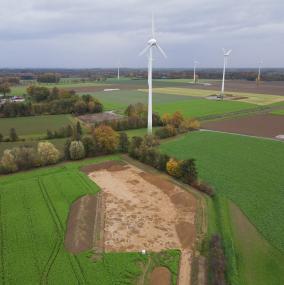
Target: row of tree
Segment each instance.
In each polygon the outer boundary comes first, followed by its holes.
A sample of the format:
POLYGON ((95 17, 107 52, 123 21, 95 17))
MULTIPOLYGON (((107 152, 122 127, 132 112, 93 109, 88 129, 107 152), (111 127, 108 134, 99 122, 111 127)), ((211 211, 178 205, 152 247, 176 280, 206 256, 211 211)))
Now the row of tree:
POLYGON ((45 87, 35 86, 31 86, 27 88, 28 97, 26 102, 6 102, 0 106, 0 117, 5 117, 28 116, 46 114, 64 114, 73 113, 79 115, 89 113, 98 113, 103 111, 103 106, 101 102, 89 95, 81 96, 83 97, 77 96, 73 90, 68 90, 55 88, 51 89, 51 90, 45 87))

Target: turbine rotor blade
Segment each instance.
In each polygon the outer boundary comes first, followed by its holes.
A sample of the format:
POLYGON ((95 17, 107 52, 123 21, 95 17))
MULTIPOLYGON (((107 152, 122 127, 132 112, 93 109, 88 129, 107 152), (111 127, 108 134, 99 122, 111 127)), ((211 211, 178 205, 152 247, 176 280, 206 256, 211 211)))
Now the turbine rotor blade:
POLYGON ((148 46, 142 50, 139 54, 139 56, 141 56, 145 54, 151 47, 152 46, 148 46))
POLYGON ((167 55, 166 54, 161 47, 157 44, 156 45, 157 48, 164 57, 165 58, 167 58, 167 55))
POLYGON ((155 38, 155 27, 154 18, 154 14, 152 11, 152 38, 155 38))

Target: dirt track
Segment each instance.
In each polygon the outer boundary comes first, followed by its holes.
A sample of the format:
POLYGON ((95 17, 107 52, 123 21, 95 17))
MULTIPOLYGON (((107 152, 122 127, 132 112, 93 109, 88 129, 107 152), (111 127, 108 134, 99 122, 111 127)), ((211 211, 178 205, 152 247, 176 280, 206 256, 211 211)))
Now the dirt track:
POLYGON ((104 231, 104 247, 105 251, 118 252, 124 251, 129 252, 144 250, 154 252, 159 252, 163 250, 172 248, 181 249, 182 254, 179 279, 180 281, 179 285, 188 285, 190 280, 190 261, 192 249, 195 238, 195 224, 196 201, 193 196, 170 182, 155 175, 143 171, 131 165, 124 165, 113 163, 105 163, 102 167, 97 167, 96 171, 90 173, 89 169, 84 170, 89 173, 89 177, 93 180, 100 186, 103 191, 105 212, 104 231))
POLYGON ((212 130, 226 132, 242 134, 255 136, 262 137, 275 138, 279 135, 284 134, 284 116, 280 116, 267 114, 262 114, 260 115, 256 115, 245 117, 235 118, 231 119, 227 119, 219 121, 210 122, 202 124, 202 128, 212 130))

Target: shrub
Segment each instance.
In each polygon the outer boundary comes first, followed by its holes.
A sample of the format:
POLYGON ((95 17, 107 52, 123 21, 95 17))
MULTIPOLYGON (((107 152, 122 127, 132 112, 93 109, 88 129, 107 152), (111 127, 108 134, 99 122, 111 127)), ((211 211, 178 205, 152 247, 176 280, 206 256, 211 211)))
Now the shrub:
POLYGON ((161 139, 171 137, 176 135, 177 134, 177 130, 173 125, 169 125, 169 124, 167 125, 157 130, 156 129, 155 135, 159 138, 161 139))
POLYGON ((74 105, 74 112, 79 115, 83 114, 87 112, 88 108, 87 104, 82 100, 78 100, 74 105))
POLYGON ((70 158, 73 160, 77 160, 81 159, 85 157, 85 151, 83 143, 80 141, 72 141, 70 145, 69 150, 70 158))
POLYGON ((129 155, 133 157, 134 158, 138 158, 139 156, 139 149, 143 141, 143 138, 141 137, 134 136, 131 141, 129 147, 129 155))
POLYGON ((38 147, 38 153, 41 165, 47 165, 54 164, 58 162, 60 158, 60 153, 52 143, 48 142, 39 142, 38 147))
POLYGON ((16 141, 18 140, 18 136, 16 132, 15 128, 11 128, 10 130, 10 134, 9 135, 10 141, 13 141, 11 142, 16 141))
POLYGON ((129 140, 127 134, 124 132, 123 132, 119 134, 119 144, 118 148, 119 152, 126 153, 128 152, 129 140))
POLYGON ((2 142, 4 138, 3 134, 1 132, 0 134, 0 142, 2 142))
POLYGON ((29 146, 19 146, 21 147, 16 147, 11 150, 16 162, 18 169, 21 170, 29 169, 33 167, 38 166, 38 162, 36 157, 36 153, 34 148, 29 146))
POLYGON ((214 194, 214 190, 211 186, 204 182, 197 182, 197 181, 192 183, 192 186, 198 190, 210 196, 211 197, 213 197, 215 193, 214 194))
POLYGON ((177 111, 173 114, 173 115, 171 119, 171 123, 170 124, 174 126, 176 128, 178 128, 184 120, 184 119, 181 113, 177 111))
POLYGON ((86 156, 88 157, 92 157, 96 155, 97 153, 96 145, 94 140, 91 136, 87 135, 82 138, 82 142, 84 146, 86 156))
POLYGON ((180 125, 179 130, 181 132, 186 132, 192 130, 198 130, 200 127, 200 122, 198 120, 194 119, 188 119, 184 120, 180 125))
POLYGON ((197 167, 196 169, 195 159, 187 159, 189 160, 184 160, 180 162, 181 178, 184 183, 190 184, 190 185, 196 181, 197 181, 198 176, 197 167))
POLYGON ((71 159, 70 155, 70 151, 69 151, 72 140, 71 139, 67 139, 65 142, 64 147, 64 158, 67 160, 71 159))
POLYGON ((157 169, 161 170, 162 171, 166 171, 167 167, 167 163, 170 159, 171 158, 167 155, 165 154, 161 154, 160 152, 157 162, 157 169))
POLYGON ((181 163, 175 159, 172 158, 167 162, 166 167, 168 174, 174 177, 179 178, 182 176, 181 167, 181 163))
POLYGON ((146 134, 144 137, 143 142, 147 147, 151 147, 158 146, 160 144, 158 138, 155 136, 146 134))
POLYGON ((14 155, 13 155, 11 150, 8 149, 4 151, 1 161, 2 168, 4 173, 8 173, 15 172, 18 170, 18 167, 16 163, 14 155))
POLYGON ((119 136, 117 132, 113 130, 110 126, 102 125, 94 129, 93 136, 100 152, 105 154, 106 153, 112 153, 116 151, 118 146, 119 140, 119 136))

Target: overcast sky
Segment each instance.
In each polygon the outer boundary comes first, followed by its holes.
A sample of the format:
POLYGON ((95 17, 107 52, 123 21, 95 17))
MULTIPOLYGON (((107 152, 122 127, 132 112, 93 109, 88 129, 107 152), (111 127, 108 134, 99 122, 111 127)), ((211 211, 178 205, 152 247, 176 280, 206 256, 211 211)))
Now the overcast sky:
POLYGON ((256 67, 261 58, 265 67, 284 67, 284 0, 240 0, 236 1, 222 0, 120 0, 0 0, 0 67, 65 67, 70 68, 93 67, 112 67, 116 65, 119 58, 123 67, 147 67, 147 57, 138 57, 139 52, 143 49, 150 35, 151 27, 151 10, 155 12, 156 32, 156 38, 167 54, 167 61, 156 53, 154 65, 158 67, 191 67, 194 60, 198 60, 201 67, 220 67, 222 63, 222 47, 234 49, 228 63, 232 67, 256 67))

